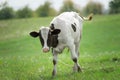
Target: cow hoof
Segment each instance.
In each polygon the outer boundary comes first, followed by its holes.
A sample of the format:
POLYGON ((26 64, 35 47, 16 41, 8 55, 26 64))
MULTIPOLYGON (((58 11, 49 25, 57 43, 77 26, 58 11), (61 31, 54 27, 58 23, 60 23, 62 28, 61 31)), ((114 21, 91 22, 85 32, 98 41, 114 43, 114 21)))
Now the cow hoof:
POLYGON ((56 75, 56 71, 54 70, 53 69, 52 76, 54 77, 56 75))
POLYGON ((74 66, 73 69, 74 72, 82 72, 82 68, 81 70, 80 66, 74 66))
POLYGON ((82 72, 82 68, 81 70, 80 66, 78 66, 78 72, 82 72))
POLYGON ((77 72, 78 68, 77 70, 77 66, 73 66, 73 72, 77 72))

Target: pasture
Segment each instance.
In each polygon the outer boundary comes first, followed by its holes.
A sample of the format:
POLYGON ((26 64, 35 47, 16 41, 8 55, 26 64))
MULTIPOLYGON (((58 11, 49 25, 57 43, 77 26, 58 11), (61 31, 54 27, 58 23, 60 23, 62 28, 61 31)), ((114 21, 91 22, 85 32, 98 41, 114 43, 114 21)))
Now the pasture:
POLYGON ((42 53, 41 48, 40 42, 38 38, 35 39, 29 36, 29 32, 33 31, 33 30, 37 31, 38 30, 40 26, 45 25, 43 26, 48 26, 53 17, 41 18, 18 19, 5 20, 1 20, 0 23, 0 80, 119 80, 120 78, 120 14, 116 14, 118 15, 107 15, 101 16, 103 15, 98 15, 94 16, 92 21, 85 21, 83 27, 83 33, 81 42, 80 47, 80 53, 79 62, 83 70, 83 72, 77 73, 72 72, 73 62, 71 59, 70 54, 66 48, 63 53, 58 56, 58 61, 57 70, 58 70, 57 74, 54 78, 50 76, 53 68, 52 57, 52 56, 51 52, 47 53, 42 53))

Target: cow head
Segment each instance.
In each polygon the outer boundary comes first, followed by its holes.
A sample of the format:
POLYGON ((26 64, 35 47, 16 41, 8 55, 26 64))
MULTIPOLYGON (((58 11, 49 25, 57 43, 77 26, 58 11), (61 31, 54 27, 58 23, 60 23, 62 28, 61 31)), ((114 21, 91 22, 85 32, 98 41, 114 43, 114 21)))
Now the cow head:
POLYGON ((58 34, 60 33, 60 29, 56 29, 52 30, 48 27, 41 27, 39 31, 40 32, 32 31, 34 32, 30 32, 30 35, 35 38, 38 37, 39 37, 42 47, 43 52, 45 52, 45 53, 49 51, 50 49, 50 47, 56 47, 58 43, 57 37, 58 39, 58 34))

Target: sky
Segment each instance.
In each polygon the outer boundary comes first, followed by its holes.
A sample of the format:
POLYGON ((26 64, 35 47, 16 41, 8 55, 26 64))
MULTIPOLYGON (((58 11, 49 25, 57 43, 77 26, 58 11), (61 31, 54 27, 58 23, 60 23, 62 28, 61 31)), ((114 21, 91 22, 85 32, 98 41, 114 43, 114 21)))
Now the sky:
MULTIPOLYGON (((44 2, 48 1, 52 3, 51 7, 55 8, 57 10, 61 9, 59 8, 63 5, 63 1, 65 0, 0 0, 0 4, 6 1, 7 1, 9 6, 13 8, 15 10, 17 10, 26 6, 27 5, 28 6, 33 10, 37 9, 39 6, 44 4, 44 2)), ((102 3, 103 7, 106 9, 108 9, 108 5, 111 0, 71 0, 73 1, 75 5, 80 6, 78 7, 82 8, 90 1, 98 2, 102 3)))

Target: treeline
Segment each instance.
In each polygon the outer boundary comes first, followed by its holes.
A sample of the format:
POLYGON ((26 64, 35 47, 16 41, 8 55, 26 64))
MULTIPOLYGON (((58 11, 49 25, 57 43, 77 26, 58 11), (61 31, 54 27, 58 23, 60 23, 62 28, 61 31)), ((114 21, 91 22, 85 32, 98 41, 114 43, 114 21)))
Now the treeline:
POLYGON ((72 0, 66 0, 63 2, 63 6, 59 9, 61 10, 57 11, 53 8, 51 7, 51 3, 48 1, 47 1, 42 5, 41 5, 34 11, 27 6, 16 11, 15 10, 14 11, 12 7, 8 6, 7 2, 6 2, 2 4, 0 4, 0 19, 4 19, 19 18, 23 18, 38 17, 44 17, 51 16, 55 16, 61 13, 61 12, 68 11, 74 11, 78 12, 82 14, 84 13, 85 14, 93 13, 94 14, 104 14, 109 12, 109 14, 113 14, 120 13, 120 0, 114 0, 110 1, 109 6, 109 11, 107 12, 105 12, 104 8, 103 10, 103 5, 101 3, 97 2, 95 2, 89 1, 86 6, 82 9, 74 4, 72 0))

